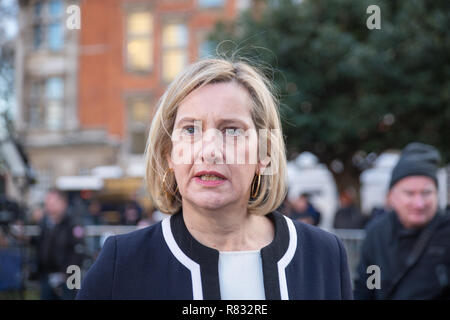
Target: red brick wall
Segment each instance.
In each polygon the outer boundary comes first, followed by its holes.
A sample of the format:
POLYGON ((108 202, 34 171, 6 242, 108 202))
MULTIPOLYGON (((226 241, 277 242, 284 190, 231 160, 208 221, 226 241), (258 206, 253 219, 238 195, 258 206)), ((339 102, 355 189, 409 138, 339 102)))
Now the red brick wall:
POLYGON ((125 96, 127 92, 140 91, 151 92, 155 100, 163 93, 164 85, 161 81, 161 62, 161 19, 172 14, 181 15, 188 20, 189 38, 188 55, 190 62, 195 61, 198 55, 196 34, 197 30, 210 30, 219 19, 232 19, 236 14, 235 0, 227 0, 224 9, 210 9, 206 11, 202 11, 197 8, 196 0, 162 0, 156 1, 122 0, 81 0, 81 7, 82 20, 79 51, 79 79, 78 83, 79 107, 79 120, 82 128, 105 128, 109 134, 123 137, 125 133, 126 118, 125 109, 125 96), (127 73, 124 64, 124 6, 128 3, 150 3, 155 20, 154 31, 154 67, 151 73, 144 75, 138 75, 127 73))

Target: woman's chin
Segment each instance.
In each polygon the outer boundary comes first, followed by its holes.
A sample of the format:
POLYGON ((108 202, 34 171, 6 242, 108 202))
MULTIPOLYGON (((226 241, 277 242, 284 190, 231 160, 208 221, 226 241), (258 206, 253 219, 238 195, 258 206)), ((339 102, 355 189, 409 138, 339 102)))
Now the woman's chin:
POLYGON ((233 202, 229 199, 225 199, 223 194, 219 195, 209 194, 207 195, 197 195, 192 201, 194 205, 200 208, 208 210, 216 210, 221 208, 227 205, 231 202, 233 202))
POLYGON ((206 210, 217 210, 225 206, 227 204, 223 201, 203 201, 198 203, 198 207, 199 207, 206 210))

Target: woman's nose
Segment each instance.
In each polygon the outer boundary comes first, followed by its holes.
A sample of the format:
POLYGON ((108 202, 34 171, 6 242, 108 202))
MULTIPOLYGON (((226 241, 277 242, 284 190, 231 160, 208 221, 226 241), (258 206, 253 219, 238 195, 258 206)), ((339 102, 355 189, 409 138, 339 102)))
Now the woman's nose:
POLYGON ((211 164, 215 163, 216 164, 223 164, 223 139, 222 135, 220 131, 216 129, 211 129, 204 132, 203 134, 202 143, 200 154, 201 161, 205 163, 211 164))

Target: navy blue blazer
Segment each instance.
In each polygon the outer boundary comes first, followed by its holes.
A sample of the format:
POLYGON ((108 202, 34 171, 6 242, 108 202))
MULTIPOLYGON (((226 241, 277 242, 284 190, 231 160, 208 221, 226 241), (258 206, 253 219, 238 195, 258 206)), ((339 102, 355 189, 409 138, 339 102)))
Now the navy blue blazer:
MULTIPOLYGON (((188 231, 181 211, 156 224, 141 230, 108 238, 98 258, 87 273, 78 292, 77 299, 160 299, 169 300, 182 299, 187 300, 210 299, 221 300, 218 271, 219 252, 196 241, 188 231)), ((265 295, 267 300, 286 299, 352 299, 351 285, 345 250, 340 240, 334 235, 318 228, 294 221, 275 211, 267 215, 274 222, 275 232, 273 241, 261 250, 265 295)))

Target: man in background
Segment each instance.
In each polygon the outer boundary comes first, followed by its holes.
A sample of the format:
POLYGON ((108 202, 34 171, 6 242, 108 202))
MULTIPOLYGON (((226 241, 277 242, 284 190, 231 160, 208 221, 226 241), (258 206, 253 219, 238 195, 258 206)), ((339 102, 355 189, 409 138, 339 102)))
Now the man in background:
POLYGON ((355 203, 355 192, 351 189, 347 189, 341 193, 339 198, 340 202, 340 207, 337 211, 334 218, 333 227, 336 229, 363 229, 366 221, 366 219, 357 207, 355 203))
POLYGON ((366 238, 363 242, 354 295, 355 299, 435 299, 450 298, 450 218, 438 209, 438 191, 437 172, 440 161, 440 154, 433 146, 417 143, 411 143, 404 148, 397 164, 393 169, 388 194, 388 204, 393 210, 378 219, 367 230, 366 238))
POLYGON ((37 271, 39 275, 41 286, 41 299, 45 300, 66 299, 73 299, 76 294, 76 290, 69 290, 66 285, 67 276, 66 272, 69 265, 76 265, 81 268, 83 260, 84 249, 83 240, 84 233, 82 227, 74 224, 71 218, 67 213, 68 204, 66 196, 61 192, 57 190, 51 190, 46 194, 45 203, 44 215, 39 224, 41 231, 39 236, 35 239, 37 262, 37 271))
POLYGON ((302 193, 296 198, 292 202, 291 216, 290 214, 291 219, 301 221, 301 222, 316 226, 320 223, 321 217, 321 213, 314 207, 310 201, 310 195, 307 193, 302 193))

